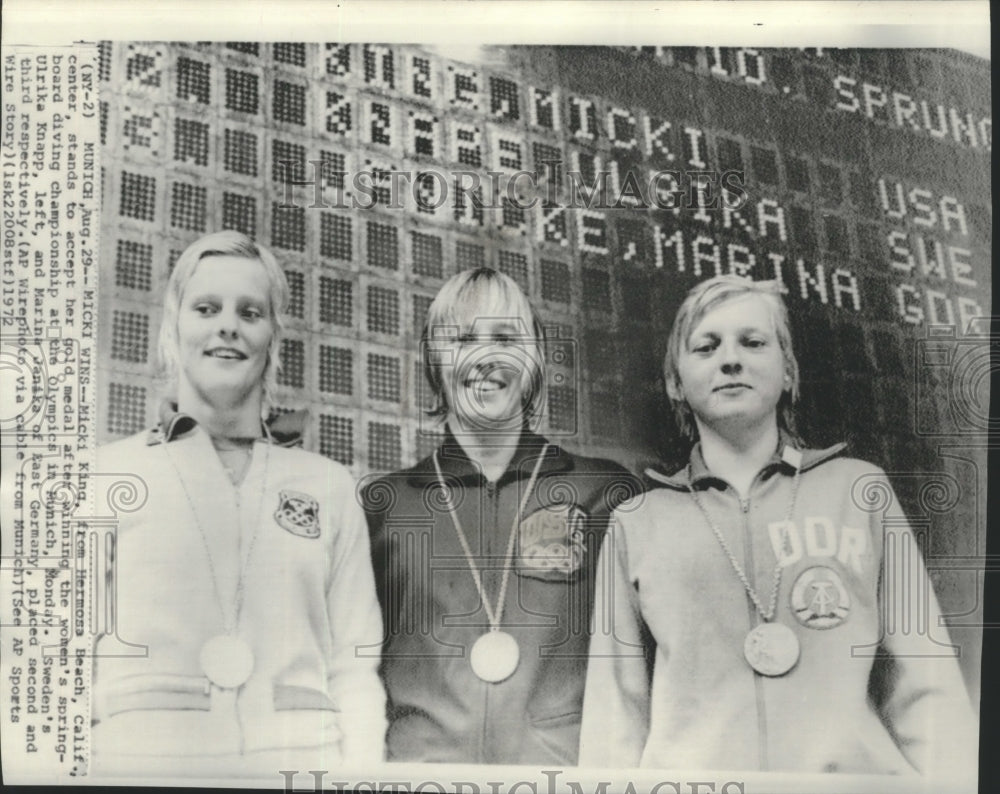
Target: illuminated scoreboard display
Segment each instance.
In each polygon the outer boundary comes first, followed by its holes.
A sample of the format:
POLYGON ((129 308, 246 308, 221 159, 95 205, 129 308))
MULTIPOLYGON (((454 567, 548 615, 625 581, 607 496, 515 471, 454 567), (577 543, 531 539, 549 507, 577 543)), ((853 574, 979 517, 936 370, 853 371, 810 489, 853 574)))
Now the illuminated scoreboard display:
POLYGON ((272 250, 286 270, 292 297, 276 410, 309 409, 306 446, 347 465, 356 476, 411 464, 431 449, 419 339, 428 304, 444 280, 464 267, 492 266, 515 278, 539 309, 550 337, 545 434, 575 450, 614 458, 634 468, 682 453, 663 393, 661 363, 669 325, 685 292, 697 281, 725 272, 781 281, 790 307, 803 377, 800 428, 813 445, 849 439, 854 453, 892 470, 938 467, 931 436, 963 432, 961 410, 986 411, 976 378, 958 379, 973 391, 955 396, 954 363, 982 332, 991 308, 990 63, 952 51, 811 49, 524 47, 485 48, 473 63, 442 48, 414 45, 213 43, 169 44, 105 43, 101 45, 103 181, 99 440, 129 435, 154 423, 159 399, 156 346, 165 283, 177 255, 197 236, 224 228, 241 230, 272 250), (924 355, 924 346, 945 339, 958 353, 946 362, 924 355))

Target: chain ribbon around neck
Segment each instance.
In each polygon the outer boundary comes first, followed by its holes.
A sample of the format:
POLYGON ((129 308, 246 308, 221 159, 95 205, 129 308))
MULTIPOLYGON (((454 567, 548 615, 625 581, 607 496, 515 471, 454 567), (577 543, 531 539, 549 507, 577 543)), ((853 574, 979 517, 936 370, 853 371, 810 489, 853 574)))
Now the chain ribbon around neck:
MULTIPOLYGON (((267 484, 270 453, 270 444, 265 444, 265 454, 263 480, 260 491, 260 504, 256 514, 256 522, 245 554, 241 554, 240 566, 236 592, 232 614, 227 614, 209 541, 198 515, 197 510, 175 460, 167 444, 164 448, 168 458, 177 475, 203 544, 217 602, 222 617, 224 629, 227 634, 232 634, 236 630, 244 599, 246 574, 261 525, 264 501, 267 484)), ((234 483, 233 486, 237 493, 237 503, 239 506, 239 494, 240 486, 234 483)), ((251 458, 247 462, 248 469, 252 459, 253 450, 251 446, 251 458)))
POLYGON ((501 586, 495 611, 490 604, 483 585, 481 573, 476 565, 469 545, 458 516, 451 494, 451 490, 446 484, 439 462, 437 450, 433 452, 433 461, 439 485, 442 490, 445 502, 468 564, 482 604, 487 614, 491 631, 498 631, 502 620, 516 537, 516 531, 525 507, 534 488, 540 468, 550 444, 545 444, 538 456, 530 478, 517 510, 510 530, 504 559, 501 586))
MULTIPOLYGON (((688 487, 693 500, 705 519, 726 555, 749 597, 763 620, 767 622, 772 621, 775 615, 782 576, 783 565, 781 559, 777 560, 773 574, 773 581, 768 606, 766 610, 761 603, 747 575, 737 560, 725 538, 705 507, 692 483, 688 487)), ((801 460, 797 466, 792 487, 792 493, 789 503, 785 523, 786 528, 793 517, 801 476, 801 460)))

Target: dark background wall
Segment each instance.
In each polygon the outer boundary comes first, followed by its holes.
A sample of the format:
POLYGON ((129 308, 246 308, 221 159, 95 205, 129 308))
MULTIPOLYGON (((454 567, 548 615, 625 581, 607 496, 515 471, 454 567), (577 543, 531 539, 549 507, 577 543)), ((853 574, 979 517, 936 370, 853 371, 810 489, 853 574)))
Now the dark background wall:
POLYGON ((952 51, 683 48, 508 47, 479 50, 474 64, 441 48, 348 44, 101 44, 103 193, 101 280, 101 441, 135 432, 153 423, 158 399, 155 352, 163 289, 173 262, 187 244, 205 232, 236 227, 271 248, 285 267, 294 297, 277 410, 310 409, 307 446, 348 465, 356 476, 412 463, 436 442, 420 407, 427 404, 418 340, 426 308, 441 283, 457 270, 476 265, 497 267, 517 279, 541 312, 551 335, 548 404, 541 429, 574 450, 615 458, 638 470, 652 461, 679 461, 686 452, 666 408, 659 369, 669 325, 686 290, 700 279, 734 270, 756 278, 781 278, 787 291, 802 372, 801 431, 816 446, 847 439, 854 453, 887 469, 925 545, 925 555, 957 636, 970 643, 962 663, 977 689, 982 555, 985 551, 985 435, 988 405, 989 329, 970 320, 991 312, 990 63, 952 51), (739 210, 651 207, 650 175, 675 171, 680 192, 689 192, 693 172, 704 172, 718 202, 722 172, 737 172, 746 196, 739 210), (528 210, 491 196, 489 171, 510 175, 522 169, 536 174, 543 205, 528 210), (481 180, 483 205, 433 191, 462 170, 481 180), (605 205, 584 208, 576 184, 608 173, 605 205))

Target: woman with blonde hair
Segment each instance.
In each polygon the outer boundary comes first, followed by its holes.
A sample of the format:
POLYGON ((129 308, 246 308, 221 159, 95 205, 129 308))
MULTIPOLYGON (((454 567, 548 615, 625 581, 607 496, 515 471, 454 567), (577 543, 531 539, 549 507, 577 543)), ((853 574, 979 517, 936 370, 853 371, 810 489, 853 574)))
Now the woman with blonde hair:
POLYGON ((104 656, 100 638, 96 645, 93 746, 97 774, 238 775, 277 776, 279 769, 328 769, 345 760, 382 759, 384 692, 377 674, 378 653, 358 653, 357 648, 377 646, 381 631, 364 521, 349 473, 340 464, 294 447, 296 439, 274 433, 264 421, 278 363, 277 351, 289 292, 282 271, 269 251, 237 232, 221 232, 198 239, 180 256, 167 286, 160 342, 161 355, 174 390, 153 430, 104 446, 97 455, 102 472, 128 472, 144 479, 150 493, 145 506, 123 518, 117 534, 117 625, 121 638, 146 649, 144 656, 104 656))
POLYGON ((409 469, 372 480, 363 491, 371 531, 373 561, 386 630, 382 668, 389 701, 387 752, 390 760, 505 764, 576 763, 595 564, 611 508, 638 489, 638 483, 617 463, 574 455, 536 433, 544 402, 545 364, 543 328, 517 283, 498 271, 482 268, 462 271, 444 284, 430 307, 423 339, 424 368, 436 400, 430 413, 444 422, 444 439, 432 454, 409 469))
POLYGON ((795 435, 793 413, 799 385, 798 367, 779 284, 722 276, 695 285, 677 313, 664 364, 667 391, 680 427, 695 442, 687 466, 669 477, 653 473, 662 486, 619 508, 603 550, 581 738, 581 764, 592 766, 650 766, 683 769, 869 773, 925 773, 954 784, 975 772, 977 741, 974 715, 916 545, 884 472, 869 463, 843 456, 843 443, 823 450, 806 449, 795 435), (918 594, 932 638, 899 622, 914 620, 918 594))

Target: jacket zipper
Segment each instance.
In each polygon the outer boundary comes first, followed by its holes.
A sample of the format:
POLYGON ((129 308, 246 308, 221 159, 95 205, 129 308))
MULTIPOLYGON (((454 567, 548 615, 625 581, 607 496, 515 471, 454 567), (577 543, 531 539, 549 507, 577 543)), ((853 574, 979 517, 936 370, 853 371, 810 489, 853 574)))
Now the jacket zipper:
MULTIPOLYGON (((757 711, 758 733, 758 759, 760 768, 763 772, 769 769, 767 749, 767 725, 762 676, 753 671, 757 711)), ((756 584, 753 549, 753 539, 749 519, 750 499, 740 499, 740 503, 743 521, 745 555, 744 562, 747 578, 751 585, 756 591, 756 584)), ((749 617, 749 631, 754 629, 759 622, 756 606, 751 602, 748 609, 749 617)))
MULTIPOLYGON (((485 549, 485 558, 490 560, 493 545, 492 540, 497 531, 499 512, 499 492, 498 483, 486 480, 486 493, 489 506, 490 526, 486 527, 483 533, 485 549)), ((480 762, 487 763, 486 750, 489 740, 488 732, 489 728, 490 698, 491 683, 481 682, 484 689, 484 701, 482 726, 478 756, 480 762)), ((484 579, 484 595, 488 598, 496 597, 485 586, 484 579)))

